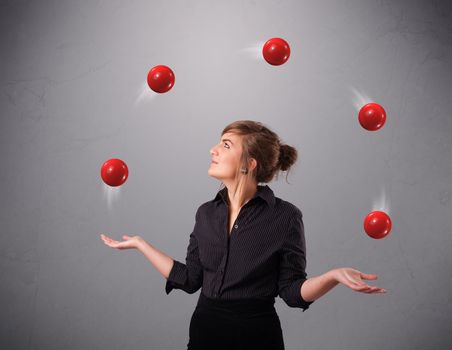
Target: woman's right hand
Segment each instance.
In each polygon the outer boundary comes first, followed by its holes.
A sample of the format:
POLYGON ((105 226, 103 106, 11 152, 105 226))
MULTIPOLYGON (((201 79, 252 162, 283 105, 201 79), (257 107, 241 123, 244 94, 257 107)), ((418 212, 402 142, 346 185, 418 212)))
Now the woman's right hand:
POLYGON ((126 235, 121 236, 125 240, 123 241, 118 241, 114 240, 106 235, 102 234, 100 236, 104 243, 108 246, 114 248, 121 249, 138 249, 143 240, 140 236, 135 236, 131 237, 126 235))
POLYGON ((343 284, 348 287, 356 291, 366 293, 386 293, 387 291, 383 288, 366 284, 363 280, 375 280, 379 277, 375 274, 366 274, 362 272, 352 268, 344 267, 346 268, 339 268, 332 270, 333 276, 336 281, 343 284))

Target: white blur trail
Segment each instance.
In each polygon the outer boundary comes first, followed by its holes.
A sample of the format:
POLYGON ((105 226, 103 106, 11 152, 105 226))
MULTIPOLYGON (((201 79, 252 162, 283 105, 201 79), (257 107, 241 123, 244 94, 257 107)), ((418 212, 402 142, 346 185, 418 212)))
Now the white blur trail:
POLYGON ((390 202, 386 195, 386 192, 383 187, 379 198, 374 199, 372 207, 372 211, 382 211, 389 215, 390 215, 390 202))
POLYGON ((371 98, 364 93, 351 86, 349 87, 353 96, 352 97, 352 103, 355 108, 357 112, 365 105, 369 103, 374 102, 371 98))
POLYGON ((116 187, 112 187, 104 183, 103 184, 103 195, 104 197, 107 201, 108 210, 111 211, 114 203, 118 201, 120 197, 121 189, 120 191, 120 186, 116 187))
POLYGON ((265 41, 258 41, 260 42, 256 42, 250 46, 239 50, 239 53, 245 55, 245 56, 254 60, 263 60, 262 50, 263 46, 265 43, 265 41))
POLYGON ((151 90, 148 85, 147 82, 144 82, 138 91, 138 95, 135 101, 134 105, 136 106, 141 103, 144 102, 148 102, 152 100, 157 94, 157 93, 151 90))

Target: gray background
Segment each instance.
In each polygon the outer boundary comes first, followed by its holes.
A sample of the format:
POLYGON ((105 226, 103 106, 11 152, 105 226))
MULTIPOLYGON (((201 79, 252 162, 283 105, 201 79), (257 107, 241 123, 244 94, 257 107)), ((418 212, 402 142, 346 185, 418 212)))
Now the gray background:
POLYGON ((307 276, 316 276, 336 267, 348 266, 379 275, 379 280, 368 282, 388 289, 385 295, 361 294, 340 285, 315 302, 307 312, 288 307, 279 297, 276 302, 287 349, 443 349, 452 345, 452 254, 452 120, 449 108, 452 98, 452 3, 441 1, 67 1, 0 1, 0 101, 1 107, 0 152, 1 162, 0 345, 1 349, 186 349, 188 325, 200 291, 191 295, 175 289, 168 297, 164 291, 165 280, 140 252, 115 250, 104 245, 98 236, 102 231, 119 240, 122 234, 138 234, 173 258, 183 262, 197 207, 214 197, 221 183, 207 175, 210 147, 218 142, 222 128, 236 119, 250 119, 262 121, 299 150, 299 161, 290 173, 269 184, 277 196, 296 204, 303 211, 307 248, 307 276), (373 241, 362 229, 364 215, 377 208, 386 208, 394 224, 389 237, 373 241), (260 45, 271 37, 282 37, 290 43, 292 51, 289 61, 280 67, 269 66, 259 55, 260 45), (385 126, 375 133, 360 128, 356 114, 362 101, 382 103, 388 116, 385 126), (100 166, 113 156, 125 160, 130 170, 128 181, 118 190, 109 189, 100 179, 100 166), (174 88, 164 95, 152 94, 145 84, 148 70, 159 63, 170 66, 177 76, 174 88))

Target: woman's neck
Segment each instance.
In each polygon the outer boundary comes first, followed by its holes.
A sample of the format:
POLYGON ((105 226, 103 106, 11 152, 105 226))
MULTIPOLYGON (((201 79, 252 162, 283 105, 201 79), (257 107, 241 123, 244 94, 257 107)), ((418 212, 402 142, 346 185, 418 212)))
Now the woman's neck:
POLYGON ((255 183, 241 188, 243 189, 238 188, 235 194, 233 189, 227 186, 228 190, 228 201, 230 209, 237 211, 243 206, 251 199, 252 199, 257 191, 257 184, 255 183))

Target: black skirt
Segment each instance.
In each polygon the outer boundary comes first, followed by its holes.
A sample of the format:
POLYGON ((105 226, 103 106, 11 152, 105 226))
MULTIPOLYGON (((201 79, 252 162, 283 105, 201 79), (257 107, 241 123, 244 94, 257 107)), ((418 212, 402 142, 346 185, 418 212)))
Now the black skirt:
POLYGON ((253 299, 233 300, 221 300, 208 298, 200 292, 198 303, 191 318, 189 330, 189 339, 187 350, 220 350, 224 349, 233 350, 238 350, 242 349, 251 350, 284 350, 283 335, 279 318, 274 307, 274 298, 270 300, 253 299))

